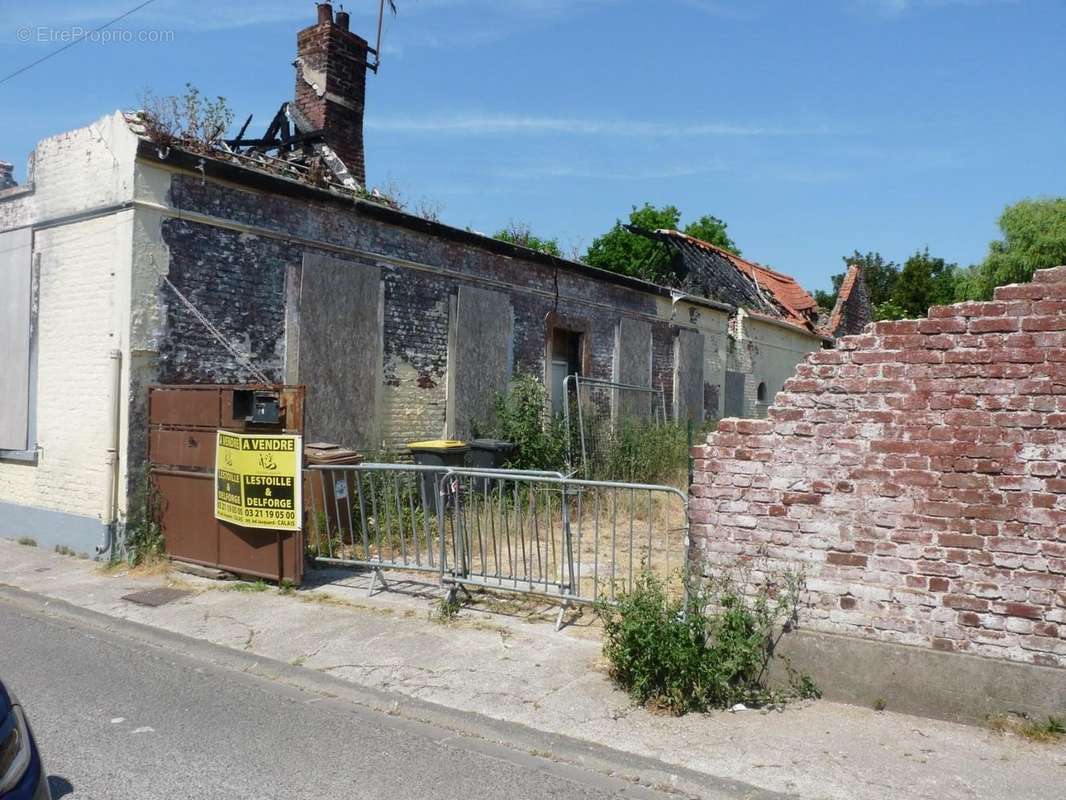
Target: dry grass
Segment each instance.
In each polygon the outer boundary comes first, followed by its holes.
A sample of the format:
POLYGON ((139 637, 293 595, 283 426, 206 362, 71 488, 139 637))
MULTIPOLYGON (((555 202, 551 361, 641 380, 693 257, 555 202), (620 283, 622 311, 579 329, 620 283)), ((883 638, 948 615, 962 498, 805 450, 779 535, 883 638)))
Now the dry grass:
POLYGON ((120 575, 140 578, 166 576, 171 572, 171 562, 166 556, 160 556, 145 560, 140 564, 131 567, 124 561, 115 561, 102 564, 96 569, 100 573, 106 575, 120 575))
POLYGON ((996 714, 989 717, 987 724, 990 729, 1001 734, 1018 736, 1033 742, 1044 743, 1060 742, 1066 735, 1066 721, 1061 718, 1050 716, 1044 721, 1038 721, 1014 714, 996 714))

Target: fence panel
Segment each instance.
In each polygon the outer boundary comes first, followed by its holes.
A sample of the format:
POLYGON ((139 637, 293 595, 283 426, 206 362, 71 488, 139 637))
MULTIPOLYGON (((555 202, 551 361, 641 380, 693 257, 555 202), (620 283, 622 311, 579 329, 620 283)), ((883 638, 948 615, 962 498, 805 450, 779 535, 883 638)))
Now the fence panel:
POLYGON ((440 509, 440 484, 447 468, 402 464, 368 464, 354 465, 313 465, 306 470, 308 506, 310 517, 306 538, 315 560, 320 563, 435 572, 439 574, 447 567, 445 518, 440 509))
POLYGON ((306 496, 310 517, 306 535, 314 560, 320 564, 361 566, 376 570, 371 592, 383 569, 435 573, 439 584, 454 587, 473 585, 558 598, 567 603, 613 602, 621 592, 631 590, 643 571, 668 579, 679 578, 684 586, 689 532, 686 494, 671 486, 571 479, 558 473, 430 467, 404 464, 362 464, 358 465, 313 465, 306 470, 306 496))
POLYGON ((666 403, 664 390, 569 375, 564 380, 564 421, 566 429, 569 464, 585 478, 611 477, 612 467, 610 461, 613 444, 628 424, 662 424, 673 419, 666 403))
MULTIPOLYGON (((356 465, 312 465, 305 470, 305 498, 310 517, 305 536, 315 561, 325 564, 363 566, 378 570, 387 569, 432 572, 442 576, 451 569, 451 556, 454 552, 454 517, 448 514, 453 494, 444 490, 445 477, 452 471, 449 467, 388 463, 365 463, 356 465)), ((525 475, 562 478, 559 472, 524 471, 525 475)), ((484 470, 483 475, 494 476, 514 474, 509 470, 484 470)))
POLYGON ((472 471, 453 472, 445 483, 453 540, 453 569, 446 580, 558 597, 574 602, 614 601, 620 592, 631 590, 642 571, 650 572, 664 579, 680 578, 684 584, 688 539, 687 497, 679 490, 666 486, 511 474, 497 477, 472 471))

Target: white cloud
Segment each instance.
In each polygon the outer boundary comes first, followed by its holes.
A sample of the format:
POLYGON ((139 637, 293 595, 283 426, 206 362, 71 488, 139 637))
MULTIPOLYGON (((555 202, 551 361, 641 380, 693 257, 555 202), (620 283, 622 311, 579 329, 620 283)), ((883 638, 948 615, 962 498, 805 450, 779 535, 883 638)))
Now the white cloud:
POLYGON ((714 17, 736 20, 749 20, 754 19, 762 15, 764 9, 756 8, 757 4, 752 2, 742 3, 735 0, 678 0, 681 4, 690 7, 714 17))
POLYGON ((489 173, 494 177, 521 181, 557 178, 638 181, 688 177, 726 171, 730 168, 725 162, 716 160, 704 161, 634 170, 630 168, 593 167, 585 165, 570 165, 558 163, 551 163, 495 169, 489 173))
POLYGON ((1017 3, 1021 0, 851 0, 851 5, 860 9, 871 10, 882 16, 891 18, 900 17, 910 12, 925 9, 942 8, 954 6, 960 6, 975 7, 1017 3))
POLYGON ((436 133, 475 135, 525 134, 551 134, 638 137, 751 137, 813 135, 826 135, 832 133, 828 128, 793 128, 768 125, 710 122, 681 123, 616 119, 600 119, 558 116, 516 115, 501 113, 472 113, 465 114, 390 117, 372 116, 366 120, 367 129, 381 132, 417 134, 436 133))

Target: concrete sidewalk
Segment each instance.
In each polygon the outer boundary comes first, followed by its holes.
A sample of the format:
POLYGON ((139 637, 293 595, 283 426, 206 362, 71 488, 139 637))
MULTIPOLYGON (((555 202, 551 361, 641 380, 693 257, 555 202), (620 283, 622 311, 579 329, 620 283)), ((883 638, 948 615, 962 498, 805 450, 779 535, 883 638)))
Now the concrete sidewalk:
POLYGON ((982 729, 821 701, 797 704, 782 712, 715 713, 678 718, 656 715, 636 707, 610 683, 600 658, 598 636, 588 613, 558 634, 552 629, 552 610, 497 599, 460 612, 456 621, 434 621, 441 594, 433 587, 390 579, 390 590, 366 597, 369 576, 335 572, 338 581, 283 594, 272 587, 264 591, 235 590, 234 585, 181 575, 135 575, 123 570, 107 574, 97 564, 0 539, 0 582, 102 613, 280 661, 367 686, 557 734, 563 734, 712 775, 804 797, 849 800, 864 798, 1046 798, 1060 795, 1066 775, 1066 745, 1036 743, 982 729), (190 594, 160 607, 146 607, 121 599, 129 592, 167 585, 189 590, 190 594))

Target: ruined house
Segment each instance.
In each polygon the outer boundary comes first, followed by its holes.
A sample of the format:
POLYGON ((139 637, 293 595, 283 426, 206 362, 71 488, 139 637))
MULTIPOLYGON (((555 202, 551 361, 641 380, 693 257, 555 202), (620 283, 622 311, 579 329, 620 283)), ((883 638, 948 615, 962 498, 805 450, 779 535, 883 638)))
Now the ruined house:
POLYGON ((850 265, 838 291, 837 298, 828 320, 823 329, 826 334, 834 338, 861 333, 865 327, 873 321, 873 309, 860 264, 850 265))
POLYGON ((721 390, 722 411, 725 417, 764 417, 773 400, 805 354, 831 344, 831 338, 818 327, 818 308, 812 296, 790 276, 743 258, 727 250, 674 230, 637 231, 641 234, 668 244, 675 254, 675 270, 686 295, 713 299, 737 309, 730 322, 721 390))
POLYGON ((805 324, 806 301, 787 277, 761 271, 757 288, 766 303, 699 290, 686 294, 407 214, 366 192, 362 121, 371 47, 348 28, 348 16, 321 4, 318 21, 297 35, 296 92, 259 137, 244 130, 226 145, 212 148, 158 139, 143 116, 118 113, 39 143, 29 162, 26 182, 0 189, 0 440, 0 536, 34 531, 43 545, 62 544, 89 553, 126 509, 128 488, 145 457, 147 389, 152 384, 285 382, 307 385, 306 437, 370 449, 399 449, 412 439, 468 436, 474 426, 491 426, 494 397, 519 370, 541 376, 551 389, 569 373, 661 389, 678 420, 761 414, 804 353, 822 347, 826 338, 805 324))

